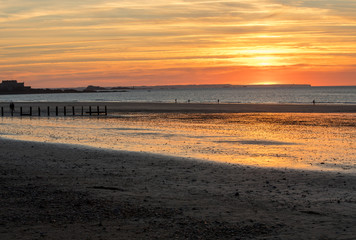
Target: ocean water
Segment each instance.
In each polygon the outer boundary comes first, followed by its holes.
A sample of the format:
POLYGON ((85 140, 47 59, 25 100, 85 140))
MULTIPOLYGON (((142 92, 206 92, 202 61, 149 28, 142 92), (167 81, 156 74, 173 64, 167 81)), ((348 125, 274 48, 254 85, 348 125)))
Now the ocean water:
POLYGON ((128 90, 125 92, 109 92, 87 93, 40 94, 8 95, 0 95, 0 102, 8 102, 10 101, 19 102, 23 101, 28 102, 33 102, 37 101, 44 102, 91 102, 95 101, 112 102, 174 102, 176 98, 178 102, 186 102, 188 101, 200 103, 211 103, 219 101, 222 103, 311 103, 314 99, 317 103, 336 104, 356 104, 356 86, 351 87, 257 87, 235 88, 221 88, 217 89, 207 88, 185 89, 146 89, 128 90))
POLYGON ((327 114, 301 113, 280 113, 276 114, 266 113, 226 114, 185 114, 181 113, 151 114, 136 113, 104 118, 96 117, 36 117, 28 118, 6 117, 0 118, 0 137, 21 140, 56 143, 75 144, 105 149, 152 153, 236 164, 264 167, 335 171, 356 174, 356 114, 352 113, 327 114))

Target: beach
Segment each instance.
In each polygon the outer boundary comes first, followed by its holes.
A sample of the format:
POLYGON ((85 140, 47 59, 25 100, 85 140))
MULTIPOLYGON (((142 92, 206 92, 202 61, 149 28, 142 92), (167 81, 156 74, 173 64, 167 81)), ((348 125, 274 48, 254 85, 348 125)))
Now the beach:
MULTIPOLYGON (((177 157, 159 154, 109 150, 73 144, 60 144, 22 141, 0 138, 0 152, 1 190, 0 239, 201 239, 353 239, 356 234, 354 227, 356 223, 356 175, 335 171, 323 171, 295 170, 287 168, 261 168, 228 163, 222 163, 177 157)), ((159 113, 169 111, 198 112, 219 112, 222 105, 180 104, 156 104, 112 103, 108 105, 109 114, 143 111, 159 113), (124 109, 129 105, 133 109, 124 109)), ((242 112, 255 107, 255 111, 286 112, 300 112, 310 108, 313 113, 338 112, 354 112, 355 106, 311 106, 262 105, 225 105, 224 112, 242 112)), ((339 128, 333 119, 329 124, 339 128)), ((38 103, 44 106, 49 103, 38 103)), ((349 121, 343 124, 350 125, 349 121)))

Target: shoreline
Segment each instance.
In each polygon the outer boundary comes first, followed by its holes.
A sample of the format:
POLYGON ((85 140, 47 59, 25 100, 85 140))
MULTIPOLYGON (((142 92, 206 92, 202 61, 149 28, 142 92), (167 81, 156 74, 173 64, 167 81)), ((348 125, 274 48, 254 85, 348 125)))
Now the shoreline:
MULTIPOLYGON (((266 103, 260 104, 228 103, 161 103, 139 102, 104 102, 97 101, 93 102, 15 102, 15 111, 19 111, 20 107, 28 108, 33 106, 35 112, 38 107, 41 107, 42 111, 46 111, 47 107, 51 107, 52 112, 57 105, 59 108, 68 107, 73 107, 80 108, 78 107, 100 106, 102 107, 107 106, 108 110, 108 114, 131 112, 166 113, 174 112, 177 113, 356 113, 356 105, 334 104, 272 104, 266 103)), ((0 103, 0 107, 3 107, 6 114, 9 114, 9 103, 4 102, 0 103)), ((72 111, 69 108, 68 111, 72 111)))
POLYGON ((337 239, 351 239, 356 233, 353 227, 356 223, 355 214, 356 197, 355 192, 356 176, 327 172, 316 172, 274 169, 265 169, 227 164, 198 161, 189 159, 140 153, 110 151, 76 146, 16 141, 0 138, 1 206, 0 235, 2 239, 30 239, 44 237, 48 239, 99 239, 147 239, 151 238, 162 239, 172 238, 183 239, 229 239, 233 238, 248 239, 316 239, 324 238, 337 239))

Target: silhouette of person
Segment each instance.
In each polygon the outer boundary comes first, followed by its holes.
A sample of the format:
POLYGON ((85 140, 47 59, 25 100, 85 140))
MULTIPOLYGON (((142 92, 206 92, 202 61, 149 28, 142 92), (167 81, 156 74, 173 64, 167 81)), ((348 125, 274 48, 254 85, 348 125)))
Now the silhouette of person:
POLYGON ((311 101, 313 102, 313 105, 315 105, 315 100, 311 101))
POLYGON ((13 102, 10 102, 10 108, 12 117, 14 112, 15 106, 13 102))

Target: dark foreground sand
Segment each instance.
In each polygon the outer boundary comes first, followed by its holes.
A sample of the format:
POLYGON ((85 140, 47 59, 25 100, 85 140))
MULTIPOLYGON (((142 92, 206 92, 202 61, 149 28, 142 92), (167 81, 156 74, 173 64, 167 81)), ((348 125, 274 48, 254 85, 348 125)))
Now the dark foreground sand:
POLYGON ((156 155, 104 151, 73 146, 23 142, 0 139, 0 239, 356 239, 356 176, 343 174, 285 170, 262 169, 189 160, 156 155))

